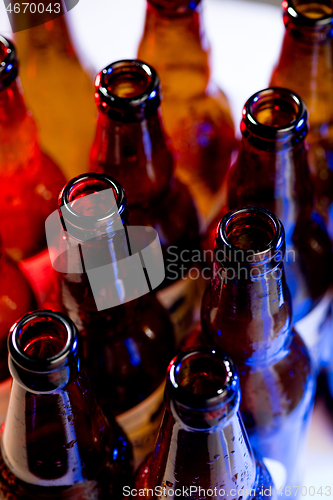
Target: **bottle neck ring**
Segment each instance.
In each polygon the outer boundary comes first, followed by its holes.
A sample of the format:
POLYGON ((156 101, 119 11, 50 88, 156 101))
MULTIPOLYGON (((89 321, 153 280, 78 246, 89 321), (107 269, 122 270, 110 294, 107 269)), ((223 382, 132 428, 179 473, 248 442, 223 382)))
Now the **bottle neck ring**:
POLYGON ((275 269, 283 260, 285 252, 285 240, 284 229, 279 219, 272 213, 264 208, 249 206, 243 208, 231 211, 226 214, 219 223, 216 233, 214 250, 217 263, 226 269, 239 269, 240 265, 250 269, 250 275, 255 279, 275 269))
POLYGON ((282 150, 289 146, 293 146, 303 141, 308 131, 308 115, 306 106, 300 97, 296 94, 287 89, 276 87, 271 87, 258 92, 252 95, 245 104, 243 109, 240 129, 244 138, 259 149, 270 151, 282 150))
POLYGON ((143 121, 156 112, 161 102, 160 87, 160 82, 157 74, 154 69, 144 62, 136 60, 120 60, 106 67, 96 76, 95 83, 95 100, 99 111, 105 114, 113 120, 126 123, 143 121))
POLYGON ((8 40, 4 37, 0 35, 0 92, 6 88, 14 81, 18 74, 18 61, 16 57, 16 50, 13 44, 8 40))
POLYGON ((170 401, 170 406, 176 413, 178 418, 188 427, 198 430, 206 430, 224 423, 238 411, 240 402, 239 377, 236 369, 229 357, 217 349, 202 348, 181 353, 172 360, 169 367, 166 388, 166 393, 170 401))
POLYGON ((73 322, 63 314, 47 310, 31 312, 21 318, 12 326, 8 340, 9 360, 9 368, 14 379, 27 390, 34 393, 50 393, 63 388, 68 383, 73 370, 78 371, 80 366, 78 351, 77 330, 73 322))
POLYGON ((125 192, 121 185, 113 178, 105 174, 91 173, 86 173, 74 178, 64 187, 59 197, 59 212, 62 225, 64 230, 73 237, 82 241, 102 235, 108 234, 109 235, 114 234, 115 231, 123 228, 127 221, 128 215, 126 207, 127 204, 125 192))

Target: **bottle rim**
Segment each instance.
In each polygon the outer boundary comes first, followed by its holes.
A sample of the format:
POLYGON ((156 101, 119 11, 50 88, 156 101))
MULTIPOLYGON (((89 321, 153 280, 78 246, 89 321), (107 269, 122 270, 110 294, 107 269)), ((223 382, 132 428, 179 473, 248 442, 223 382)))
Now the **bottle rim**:
MULTIPOLYGON (((297 9, 297 0, 283 0, 282 3, 284 22, 286 25, 290 20, 294 25, 307 27, 311 28, 320 27, 326 27, 333 24, 333 8, 328 1, 326 6, 331 7, 331 13, 313 18, 305 15, 297 9)), ((323 5, 323 2, 317 2, 313 0, 311 3, 315 4, 316 3, 323 5)))
POLYGON ((15 47, 11 41, 1 35, 0 36, 0 55, 5 54, 0 61, 0 91, 4 90, 5 88, 9 86, 12 81, 17 77, 18 73, 18 61, 16 55, 16 51, 15 47))
POLYGON ((78 176, 69 181, 64 187, 59 196, 58 207, 62 225, 64 230, 72 233, 73 229, 82 230, 94 231, 105 226, 114 223, 120 219, 123 226, 126 221, 126 209, 127 203, 125 191, 119 182, 107 174, 93 173, 86 173, 78 176), (94 194, 90 191, 101 192, 107 189, 111 189, 113 193, 115 202, 111 204, 110 208, 102 214, 92 215, 83 214, 74 209, 73 204, 76 198, 75 196, 81 197, 86 189, 87 195, 94 194))
POLYGON ((306 106, 303 100, 295 93, 288 89, 280 87, 271 87, 259 91, 253 94, 245 103, 242 113, 241 130, 243 137, 253 136, 255 138, 274 141, 285 141, 298 142, 303 140, 308 130, 308 114, 306 106), (265 123, 259 119, 260 113, 270 111, 270 117, 271 123, 265 123), (278 125, 274 125, 274 120, 280 117, 282 123, 278 125))
MULTIPOLYGON (((227 409, 222 415, 229 414, 231 410, 238 409, 240 398, 239 378, 237 369, 231 359, 222 351, 216 348, 201 347, 194 349, 184 351, 175 356, 170 363, 167 376, 166 391, 172 400, 181 408, 203 413, 217 409, 227 409), (197 366, 200 361, 205 363, 207 370, 204 376, 210 375, 214 380, 214 389, 208 394, 200 394, 197 388, 189 388, 182 383, 182 377, 188 375, 191 364, 197 366)), ((190 381, 195 383, 195 372, 190 381)), ((202 374, 198 373, 199 378, 202 374)), ((212 418, 216 418, 215 414, 212 418)))
POLYGON ((156 72, 151 66, 144 62, 139 60, 126 59, 114 62, 106 67, 96 76, 95 83, 95 101, 98 108, 102 113, 106 114, 112 119, 123 122, 141 121, 149 116, 156 111, 159 106, 161 101, 160 88, 160 81, 156 72), (133 95, 127 97, 115 92, 115 88, 125 79, 129 82, 137 82, 139 88, 137 92, 133 92, 133 95))
MULTIPOLYGON (((258 268, 259 274, 270 270, 282 262, 285 252, 285 235, 283 225, 276 215, 264 208, 255 206, 247 206, 227 212, 217 226, 214 251, 217 261, 223 266, 236 266, 241 263, 247 267, 258 268), (265 232, 267 236, 264 241, 260 241, 257 248, 242 248, 234 242, 234 235, 242 237, 240 231, 243 227, 247 227, 251 228, 252 223, 252 229, 261 238, 265 232)), ((245 247, 245 239, 243 245, 245 247)))
POLYGON ((69 365, 69 359, 75 357, 78 353, 78 343, 77 339, 78 335, 76 327, 72 321, 66 316, 60 313, 49 310, 38 310, 29 313, 22 317, 11 327, 8 339, 8 346, 9 356, 18 366, 26 371, 42 374, 51 373, 69 365), (45 328, 49 327, 48 323, 52 324, 59 329, 60 340, 63 346, 56 354, 48 357, 39 358, 26 354, 31 342, 38 341, 38 336, 33 337, 33 327, 45 323, 45 328))

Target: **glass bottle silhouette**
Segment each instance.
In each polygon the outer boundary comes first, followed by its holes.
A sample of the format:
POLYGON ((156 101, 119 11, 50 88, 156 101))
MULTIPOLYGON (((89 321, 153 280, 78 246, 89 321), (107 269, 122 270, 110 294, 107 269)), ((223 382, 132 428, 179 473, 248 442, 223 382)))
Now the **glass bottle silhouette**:
POLYGON ((114 62, 96 76, 96 102, 99 110, 95 140, 91 152, 91 171, 107 173, 115 178, 125 187, 131 216, 131 225, 153 226, 159 233, 166 264, 166 277, 158 294, 159 301, 169 310, 176 331, 177 344, 191 323, 194 312, 196 281, 190 278, 191 260, 192 250, 199 250, 198 224, 196 211, 191 197, 186 187, 173 177, 173 157, 165 135, 159 107, 161 98, 159 78, 153 68, 140 61, 132 60, 114 62), (181 257, 186 252, 186 259, 181 257))
POLYGON ((94 136, 96 111, 93 96, 93 82, 81 65, 71 41, 66 22, 66 14, 52 19, 52 14, 46 9, 51 6, 49 0, 40 0, 37 13, 32 13, 32 9, 26 9, 22 6, 19 13, 13 13, 13 26, 23 30, 15 33, 15 41, 20 59, 20 76, 28 108, 32 111, 38 125, 41 147, 46 150, 61 168, 68 179, 88 170, 89 166, 89 154, 90 146, 94 136), (41 25, 34 26, 36 18, 41 25), (75 86, 75 92, 70 83, 75 86))
POLYGON ((168 372, 166 391, 166 409, 156 446, 154 452, 138 472, 135 488, 139 489, 147 488, 147 498, 175 498, 188 496, 193 499, 218 498, 244 498, 248 499, 269 498, 276 498, 273 484, 267 469, 255 459, 239 412, 240 394, 238 374, 232 361, 222 352, 217 349, 201 348, 180 354, 171 362, 168 372))
POLYGON ((177 177, 188 186, 200 211, 207 220, 219 202, 219 190, 229 167, 231 152, 235 145, 233 121, 228 101, 224 93, 210 79, 210 50, 203 24, 201 0, 192 1, 188 0, 147 0, 145 27, 138 51, 138 58, 152 65, 160 76, 163 96, 162 109, 165 128, 171 139, 175 155, 177 177))
POLYGON ((0 422, 4 421, 8 405, 11 380, 8 368, 8 356, 7 343, 8 331, 17 318, 36 308, 36 301, 30 286, 26 278, 13 261, 5 255, 0 240, 0 422))
POLYGON ((84 500, 115 499, 121 496, 123 486, 131 483, 131 448, 125 435, 114 421, 108 421, 100 409, 86 374, 80 363, 77 333, 75 326, 66 316, 46 310, 33 312, 20 319, 12 327, 8 341, 9 357, 9 367, 13 377, 13 382, 7 416, 1 437, 0 476, 0 493, 3 500, 34 499, 77 499, 84 500))
POLYGON ((96 394, 107 416, 115 414, 118 421, 128 435, 133 444, 136 465, 150 452, 153 446, 162 415, 163 397, 166 369, 173 354, 174 345, 173 328, 167 313, 159 303, 154 294, 144 290, 141 280, 142 265, 136 261, 140 252, 140 228, 127 227, 126 195, 120 184, 105 174, 90 173, 76 177, 66 185, 59 198, 59 210, 64 233, 61 240, 64 245, 55 268, 64 271, 58 273, 59 298, 65 311, 78 327, 83 340, 86 366, 96 394))
POLYGON ((259 207, 247 207, 227 213, 222 219, 216 231, 214 268, 213 277, 204 294, 202 305, 202 333, 187 340, 188 346, 203 343, 220 348, 230 356, 239 370, 242 395, 240 409, 253 450, 270 461, 275 470, 279 484, 275 483, 277 489, 302 484, 303 462, 313 405, 314 383, 313 369, 308 352, 302 339, 292 326, 292 308, 290 294, 286 284, 283 261, 285 250, 285 242, 283 226, 277 217, 267 210, 259 207))
MULTIPOLYGON (((316 1, 312 0, 286 0, 282 2, 283 12, 283 18, 286 29, 279 59, 271 77, 270 86, 286 87, 298 93, 305 102, 309 112, 310 129, 307 138, 310 147, 309 154, 309 165, 313 176, 318 209, 327 217, 330 205, 333 199, 333 58, 332 28, 333 24, 333 7, 331 2, 327 0, 316 1)), ((330 233, 333 229, 332 220, 330 220, 330 233)))
POLYGON ((0 35, 0 133, 1 137, 0 152, 0 182, 1 186, 0 203, 0 224, 3 243, 3 247, 12 258, 17 261, 25 260, 24 268, 33 279, 36 285, 36 291, 40 293, 43 286, 44 275, 51 267, 47 254, 40 254, 46 247, 45 232, 45 220, 50 213, 57 208, 57 200, 58 194, 65 182, 65 178, 55 163, 39 147, 36 125, 30 113, 26 108, 18 77, 19 66, 17 61, 15 48, 11 42, 0 35), (35 259, 38 253, 40 258, 35 259))
POLYGON ((332 248, 327 232, 322 220, 314 210, 312 189, 304 140, 307 130, 307 110, 302 100, 295 94, 288 90, 280 88, 270 88, 258 92, 249 98, 244 107, 241 125, 242 137, 238 158, 230 170, 228 181, 228 206, 233 209, 249 205, 260 205, 275 213, 284 226, 286 246, 285 270, 287 283, 292 297, 294 319, 296 328, 306 342, 317 368, 322 357, 328 354, 322 349, 326 336, 330 336, 332 299, 329 288, 332 272, 332 248))

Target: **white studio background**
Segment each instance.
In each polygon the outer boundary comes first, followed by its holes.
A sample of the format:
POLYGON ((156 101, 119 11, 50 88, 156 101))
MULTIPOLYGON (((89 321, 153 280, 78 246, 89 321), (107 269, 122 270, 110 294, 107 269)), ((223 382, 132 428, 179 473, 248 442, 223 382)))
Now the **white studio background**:
MULTIPOLYGON (((272 5, 239 0, 204 0, 204 18, 206 29, 212 48, 212 63, 214 80, 223 88, 229 98, 238 132, 242 108, 246 100, 253 93, 267 86, 272 69, 278 57, 284 30, 280 8, 272 5)), ((145 13, 145 0, 80 0, 79 4, 67 14, 74 42, 82 63, 93 76, 105 66, 115 60, 135 57, 138 44, 142 33, 145 13)), ((324 406, 321 404, 316 407, 310 431, 310 436, 306 460, 306 470, 303 484, 307 487, 307 494, 298 498, 322 500, 326 497, 333 497, 333 422, 326 413, 324 406), (323 494, 310 495, 309 490, 310 486, 314 486, 316 492, 323 486, 323 494), (331 486, 331 495, 325 495, 325 486, 331 486)), ((11 38, 12 34, 3 2, 0 0, 0 33, 11 38)), ((70 86, 76 82, 67 82, 70 86)), ((73 85, 73 97, 76 89, 73 85)))
MULTIPOLYGON (((213 77, 226 93, 231 103, 237 128, 240 121, 243 104, 252 93, 267 86, 273 65, 278 55, 284 29, 281 16, 280 8, 270 5, 239 0, 204 0, 204 20, 212 50, 212 59, 213 77)), ((135 57, 138 44, 142 33, 145 13, 145 0, 80 0, 77 6, 67 14, 76 48, 82 63, 93 76, 106 65, 115 60, 135 57)), ((3 1, 0 0, 0 33, 7 37, 12 35, 3 1)))

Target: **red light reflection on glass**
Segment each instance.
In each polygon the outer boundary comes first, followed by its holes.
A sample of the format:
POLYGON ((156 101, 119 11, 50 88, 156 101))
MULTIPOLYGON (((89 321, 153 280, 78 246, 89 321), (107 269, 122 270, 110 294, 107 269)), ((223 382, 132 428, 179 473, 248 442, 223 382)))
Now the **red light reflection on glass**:
POLYGON ((101 78, 100 74, 98 74, 95 79, 95 87, 99 87, 100 85, 101 78))

